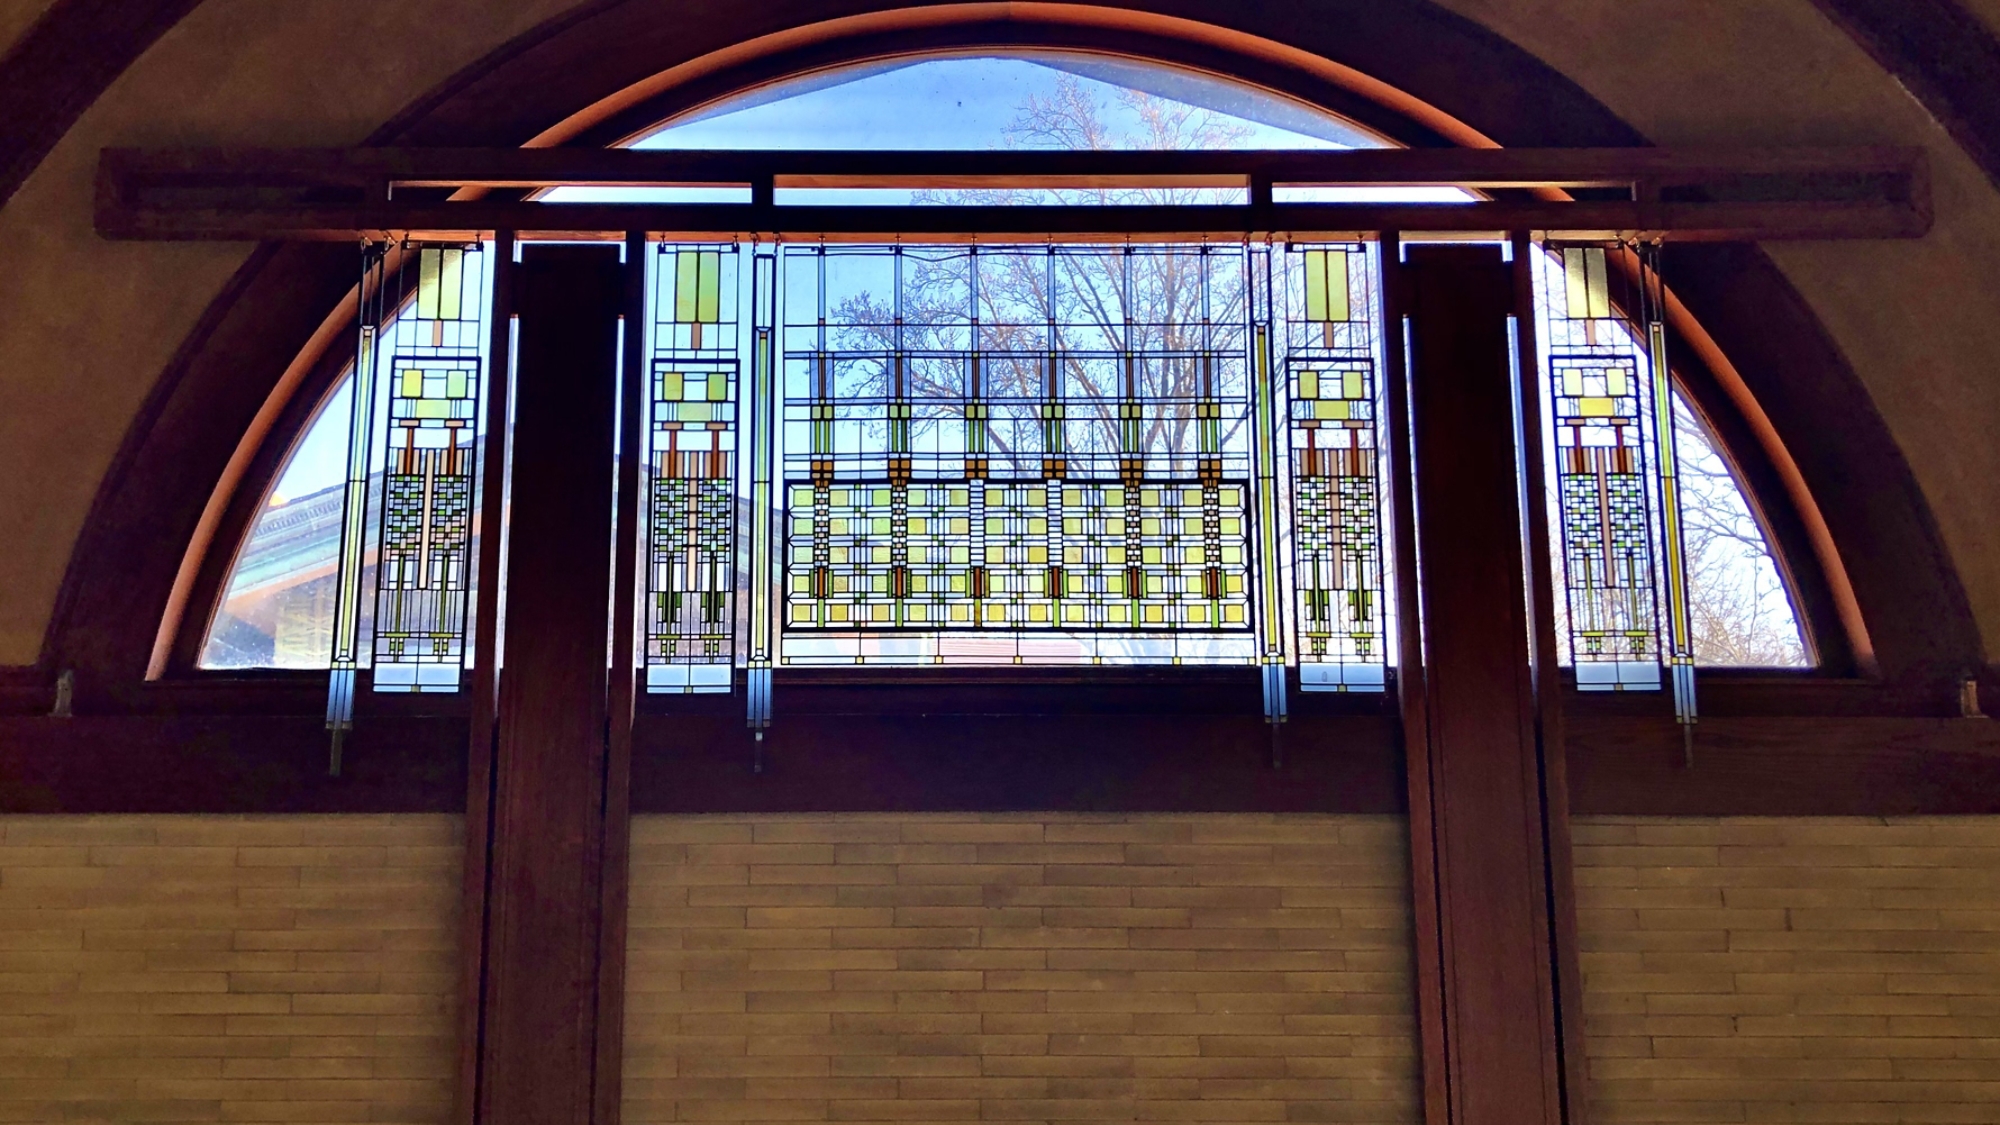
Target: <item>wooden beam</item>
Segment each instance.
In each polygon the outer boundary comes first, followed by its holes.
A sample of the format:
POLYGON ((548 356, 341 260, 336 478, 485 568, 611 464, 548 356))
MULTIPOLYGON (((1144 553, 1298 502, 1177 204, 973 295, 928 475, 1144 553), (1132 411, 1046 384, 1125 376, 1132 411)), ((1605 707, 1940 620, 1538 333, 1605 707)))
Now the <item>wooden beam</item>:
POLYGON ((1991 814, 2000 811, 2000 723, 1990 719, 1845 717, 1835 718, 1705 717, 1698 728, 1694 767, 1685 767, 1679 732, 1671 718, 1573 717, 1569 720, 1569 764, 1573 806, 1578 815, 1599 814, 1675 816, 1869 816, 1991 814))
POLYGON ((1522 552, 1529 634, 1529 666, 1536 708, 1536 733, 1543 807, 1546 901, 1555 994, 1564 1125, 1586 1125, 1589 1099, 1570 820, 1570 797, 1565 753, 1566 695, 1557 642, 1552 547, 1554 531, 1549 527, 1543 438, 1542 387, 1547 375, 1538 361, 1537 324, 1533 275, 1539 261, 1537 248, 1518 232, 1512 239, 1516 354, 1520 357, 1512 390, 1519 483, 1516 499, 1524 522, 1522 552))
POLYGON ((638 678, 639 540, 643 514, 641 462, 652 450, 646 416, 652 367, 645 350, 648 332, 645 257, 650 249, 641 233, 631 232, 626 235, 618 400, 620 442, 616 454, 617 489, 610 615, 610 677, 608 687, 604 788, 597 1044, 593 1120, 596 1125, 618 1125, 622 1111, 623 1019, 618 1017, 624 1002, 629 890, 631 783, 638 678))
POLYGON ((1451 1121, 1444 999, 1444 944, 1440 918, 1436 791, 1433 783, 1419 589, 1415 487, 1407 340, 1402 330, 1408 297, 1401 281, 1402 244, 1392 231, 1383 236, 1379 260, 1382 276, 1387 431, 1384 437, 1388 463, 1387 502, 1394 563, 1399 663, 1395 676, 1403 748, 1410 838, 1414 965, 1424 1121, 1451 1121))
POLYGON ((135 208, 99 212, 98 230, 107 237, 126 240, 278 240, 351 242, 358 238, 475 241, 509 229, 525 240, 600 236, 613 241, 634 226, 670 240, 707 241, 742 239, 875 242, 914 238, 955 242, 1251 239, 1338 240, 1377 230, 1492 233, 1513 229, 1553 233, 1572 239, 1657 239, 1684 242, 1916 238, 1929 230, 1930 216, 1901 202, 1699 203, 1480 201, 1461 204, 1282 203, 1260 208, 1225 205, 926 206, 908 207, 727 204, 570 204, 483 202, 337 207, 256 206, 178 210, 135 208))
POLYGON ((1320 237, 1378 230, 1557 231, 1569 236, 1629 236, 1700 240, 1918 237, 1931 219, 1925 157, 1915 149, 1692 150, 1634 149, 1412 149, 1234 152, 687 152, 589 149, 105 150, 98 174, 97 223, 100 234, 119 239, 247 239, 340 240, 394 234, 473 237, 500 230, 618 237, 635 228, 693 239, 751 236, 869 240, 911 236, 970 239, 1107 237, 1320 237), (1259 185, 1259 198, 1248 205, 1143 206, 790 206, 755 197, 751 202, 554 204, 491 197, 492 190, 561 186, 766 186, 781 187, 910 188, 1123 188, 1259 185), (1270 203, 1262 186, 1450 186, 1473 190, 1534 189, 1527 198, 1444 204, 1270 203), (1568 189, 1608 189, 1614 198, 1570 200, 1568 189))
POLYGON ((473 630, 473 668, 470 675, 465 818, 460 929, 461 965, 458 1060, 459 1069, 454 1101, 459 1122, 475 1121, 479 1084, 488 941, 497 719, 500 601, 508 456, 514 252, 513 238, 504 232, 497 240, 492 274, 493 296, 488 342, 489 365, 485 385, 485 428, 480 459, 480 528, 493 530, 478 539, 476 613, 473 630))
POLYGON ((1492 424, 1513 414, 1515 279, 1498 246, 1403 246, 1403 263, 1389 265, 1402 322, 1387 331, 1407 337, 1407 383, 1422 646, 1402 659, 1420 655, 1424 676, 1423 738, 1412 737, 1406 753, 1421 764, 1424 784, 1412 786, 1411 805, 1430 814, 1412 818, 1413 856, 1427 856, 1434 872, 1447 1113, 1427 1112, 1433 1125, 1559 1125, 1563 1099, 1549 908, 1547 814, 1537 733, 1537 704, 1531 680, 1516 439, 1510 427, 1492 424))
POLYGON ((524 248, 515 292, 517 313, 515 464, 534 466, 513 483, 503 672, 499 689, 483 1017, 474 1119, 487 1124, 589 1122, 593 1112, 598 1022, 621 1017, 600 998, 603 851, 608 825, 605 806, 607 693, 606 626, 612 551, 612 458, 618 325, 625 279, 615 246, 538 246, 524 248))
MULTIPOLYGON (((640 813, 1006 810, 1243 812, 1392 812, 1404 807, 1400 742, 1385 715, 1302 716, 1295 707, 1285 769, 1271 771, 1253 683, 1245 683, 1236 715, 1184 711, 1136 721, 1115 710, 1032 714, 925 704, 925 714, 896 716, 893 696, 867 709, 812 688, 781 687, 781 703, 814 705, 787 709, 770 743, 765 775, 751 775, 740 713, 726 696, 714 708, 640 714, 635 732, 633 808, 640 813)), ((0 813, 300 813, 457 812, 466 808, 465 718, 364 714, 350 743, 343 778, 326 778, 321 683, 295 715, 0 716, 0 813)), ((1880 716, 1703 716, 1694 769, 1685 768, 1672 714, 1583 714, 1572 696, 1566 745, 1575 815, 2000 815, 2000 721, 1880 716)))
POLYGON ((569 184, 615 185, 749 183, 763 176, 807 187, 832 180, 849 187, 941 186, 939 178, 1001 179, 1031 185, 1047 179, 1088 177, 1128 186, 1149 186, 1184 176, 1244 185, 1254 174, 1281 184, 1397 184, 1477 188, 1538 187, 1672 186, 1767 177, 1885 177, 1907 182, 1924 163, 1924 151, 1914 147, 1877 146, 1840 148, 1441 148, 1073 151, 799 150, 666 150, 570 148, 105 149, 101 167, 112 183, 145 190, 263 185, 301 187, 546 187, 569 184))

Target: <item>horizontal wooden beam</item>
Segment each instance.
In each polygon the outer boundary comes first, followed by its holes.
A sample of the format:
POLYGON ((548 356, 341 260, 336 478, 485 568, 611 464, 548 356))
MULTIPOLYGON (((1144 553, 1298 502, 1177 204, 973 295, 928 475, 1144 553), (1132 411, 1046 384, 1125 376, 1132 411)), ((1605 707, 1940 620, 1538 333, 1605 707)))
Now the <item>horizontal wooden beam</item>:
MULTIPOLYGON (((750 772, 751 743, 736 710, 720 707, 641 716, 634 751, 634 812, 1004 809, 1391 812, 1400 806, 1401 755, 1392 720, 1377 714, 1330 714, 1290 724, 1283 769, 1271 769, 1267 731, 1254 713, 1164 716, 859 713, 785 715, 766 747, 765 773, 750 772)), ((279 715, 0 717, 0 813, 459 811, 464 807, 464 718, 383 716, 358 724, 342 779, 326 778, 324 722, 318 714, 279 715)), ((1701 722, 1690 769, 1672 716, 1572 715, 1566 725, 1574 815, 2000 815, 2000 722, 1983 719, 1714 717, 1701 722)))
POLYGON ((1571 716, 1567 724, 1568 763, 1573 813, 1674 816, 1939 815, 2000 813, 2000 722, 1982 718, 1705 718, 1697 727, 1690 766, 1676 725, 1669 720, 1571 716))
POLYGON ((753 183, 761 178, 808 183, 837 179, 844 186, 931 186, 940 178, 1007 178, 1030 182, 1045 178, 1099 177, 1144 186, 1161 178, 1192 177, 1243 184, 1253 177, 1298 184, 1575 188, 1640 185, 1672 186, 1769 177, 1887 177, 1907 181, 1922 170, 1923 149, 1906 147, 1691 149, 1659 148, 1508 149, 1146 150, 1125 151, 669 150, 557 148, 381 148, 342 149, 105 149, 102 168, 121 182, 158 186, 226 186, 234 184, 467 187, 753 183))
POLYGON ((333 240, 401 236, 476 238, 504 229, 531 236, 615 236, 638 229, 677 239, 787 238, 868 241, 914 236, 944 240, 1315 238, 1385 230, 1453 232, 1548 231, 1571 237, 1658 237, 1684 241, 1917 237, 1932 219, 1923 153, 1910 149, 1690 151, 1634 148, 1566 150, 1433 149, 1231 152, 689 152, 588 149, 106 150, 100 166, 96 218, 100 234, 118 239, 333 240), (777 187, 913 188, 1144 188, 1247 185, 1247 204, 833 206, 779 204, 777 187), (629 187, 738 185, 750 188, 747 203, 554 203, 494 197, 495 189, 536 189, 566 185, 629 187), (1273 191, 1289 185, 1449 187, 1513 190, 1518 197, 1461 203, 1273 202, 1273 191))
POLYGON ((508 229, 521 238, 621 237, 624 230, 644 230, 666 240, 892 241, 914 237, 957 242, 1144 240, 1332 239, 1385 230, 1475 234, 1525 230, 1581 238, 1659 238, 1677 241, 1745 241, 1920 237, 1929 227, 1928 217, 1898 203, 1689 203, 1486 201, 1452 204, 1311 203, 1247 207, 1217 206, 790 206, 743 204, 563 204, 478 202, 333 208, 269 207, 99 211, 98 231, 109 238, 136 240, 259 240, 350 241, 359 238, 427 238, 477 240, 508 229))

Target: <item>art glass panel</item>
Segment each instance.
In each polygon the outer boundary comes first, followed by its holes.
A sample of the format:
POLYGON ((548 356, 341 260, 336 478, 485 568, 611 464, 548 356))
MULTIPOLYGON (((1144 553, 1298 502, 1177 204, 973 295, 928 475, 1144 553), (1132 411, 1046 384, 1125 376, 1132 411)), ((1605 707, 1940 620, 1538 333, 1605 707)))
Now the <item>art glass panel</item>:
POLYGON ((1252 656, 1249 545, 1251 478, 1245 250, 1242 246, 790 247, 783 248, 783 662, 792 664, 1250 661, 1252 656))

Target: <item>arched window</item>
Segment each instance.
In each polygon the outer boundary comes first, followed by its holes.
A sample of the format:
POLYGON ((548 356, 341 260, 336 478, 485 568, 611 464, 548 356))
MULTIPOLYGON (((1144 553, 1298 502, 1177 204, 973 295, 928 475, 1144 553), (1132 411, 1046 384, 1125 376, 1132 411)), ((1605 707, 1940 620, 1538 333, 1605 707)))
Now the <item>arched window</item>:
MULTIPOLYGON (((785 341, 784 423, 765 457, 781 487, 782 557, 755 559, 750 542, 742 313, 757 296, 747 248, 663 246, 653 262, 653 400, 649 682, 655 690, 727 690, 741 661, 759 566, 780 580, 779 660, 807 664, 1257 662, 1260 616, 1282 619, 1273 636, 1306 689, 1378 689, 1394 659, 1377 445, 1382 340, 1372 243, 1295 246, 918 246, 779 246, 771 284, 785 341), (1252 302, 1263 301, 1283 377, 1269 380, 1281 468, 1259 483, 1252 302), (1260 557, 1251 529, 1268 518, 1290 547, 1260 557), (1277 588, 1268 610, 1256 604, 1260 582, 1277 588)), ((1708 665, 1802 667, 1811 651, 1760 516, 1709 428, 1676 387, 1653 400, 1643 310, 1608 277, 1602 248, 1550 249, 1539 278, 1546 412, 1555 423, 1546 449, 1563 655, 1584 687, 1653 688, 1679 611, 1693 660, 1708 665), (1613 361, 1581 374, 1554 354, 1613 361)), ((1195 72, 1102 57, 1036 52, 893 60, 811 74, 700 108, 630 141, 637 148, 1178 149, 1386 147, 1383 137, 1311 106, 1195 72)), ((419 251, 405 294, 380 312, 373 401, 356 429, 351 367, 301 432, 241 545, 205 634, 200 668, 327 668, 335 650, 352 438, 368 450, 360 538, 351 554, 355 658, 365 667, 402 641, 375 635, 383 530, 401 520, 391 437, 446 432, 401 415, 468 400, 447 366, 398 368, 397 338, 460 332, 474 373, 481 348, 480 253, 419 251), (434 296, 446 257, 469 302, 442 318, 434 296)), ((1192 204, 1242 201, 1243 188, 779 189, 780 203, 1192 204)), ((433 631, 462 639, 470 596, 476 502, 467 501, 455 568, 455 576, 420 599, 433 631)), ((720 200, 735 189, 560 187, 542 196, 552 204, 628 199, 720 200)), ((1458 188, 1279 188, 1287 199, 1469 199, 1458 188)), ((444 645, 431 672, 376 673, 377 688, 451 687, 468 652, 460 639, 444 645)), ((409 494, 420 519, 435 516, 435 481, 409 494)), ((450 434, 471 458, 477 411, 450 434)))

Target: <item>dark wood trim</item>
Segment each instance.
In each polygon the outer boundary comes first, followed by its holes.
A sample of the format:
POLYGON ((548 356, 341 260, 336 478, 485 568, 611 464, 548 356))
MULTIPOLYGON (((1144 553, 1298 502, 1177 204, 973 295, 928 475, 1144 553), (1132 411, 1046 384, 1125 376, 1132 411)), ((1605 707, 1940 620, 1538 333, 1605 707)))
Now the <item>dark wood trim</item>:
POLYGON ((1559 667, 1552 568, 1552 533, 1549 523, 1541 389, 1548 374, 1539 365, 1533 277, 1539 248, 1523 233, 1511 237, 1517 378, 1512 389, 1516 420, 1516 460, 1521 472, 1517 501, 1523 517, 1522 565, 1529 630, 1528 654, 1535 707, 1535 730, 1540 780, 1545 876, 1561 1087, 1562 1118, 1566 1125, 1586 1125, 1589 1104, 1584 1017, 1575 895, 1565 737, 1566 686, 1559 667))
POLYGON ((1684 766, 1679 732, 1673 720, 1577 716, 1569 723, 1569 763, 1575 815, 1728 816, 1866 816, 2000 814, 2000 724, 1990 719, 1839 718, 1835 719, 1703 718, 1694 767, 1684 766))
POLYGON ((103 91, 168 30, 195 8, 200 0, 58 0, 47 8, 0 59, 0 105, 6 105, 9 128, 0 134, 0 206, 7 201, 103 91))
MULTIPOLYGON (((748 739, 734 705, 708 715, 640 716, 633 779, 635 813, 889 811, 1323 812, 1394 813, 1407 809, 1397 726, 1386 716, 1293 722, 1284 770, 1272 770, 1253 695, 1242 713, 1135 726, 1123 716, 1085 716, 1081 735, 1056 718, 914 719, 785 716, 770 737, 766 775, 750 774, 748 739), (1007 739, 1001 759, 946 754, 920 743, 889 744, 881 735, 941 730, 976 748, 1007 739), (1023 735, 1040 729, 1054 732, 1034 743, 1023 735)), ((321 714, 78 717, 0 716, 0 813, 186 813, 463 812, 466 791, 464 718, 383 716, 357 724, 340 780, 325 777, 326 735, 321 714)), ((2000 815, 2000 723, 1989 719, 1881 717, 1704 717, 1695 768, 1685 768, 1672 715, 1570 714, 1567 758, 1573 816, 2000 815)))
POLYGON ((516 272, 515 424, 510 513, 504 670, 499 683, 483 1023, 474 1120, 495 1125, 590 1121, 596 1090, 594 1065, 601 1021, 622 1019, 622 994, 607 998, 601 991, 605 835, 629 827, 607 821, 607 612, 611 582, 618 328, 626 276, 616 246, 524 246, 516 272))
POLYGON ((1414 456, 1411 446, 1410 370, 1405 327, 1408 313, 1402 268, 1403 248, 1395 231, 1382 234, 1378 264, 1381 271, 1386 369, 1383 374, 1387 429, 1382 437, 1389 464, 1388 514, 1394 561, 1399 663, 1396 682, 1409 819, 1416 998, 1425 1122, 1450 1122, 1450 1071, 1445 1030, 1444 981, 1445 922, 1438 897, 1439 867, 1434 779, 1429 730, 1419 585, 1414 456))
POLYGON ((0 811, 15 813, 234 813, 460 812, 465 792, 464 720, 441 717, 379 718, 363 723, 346 745, 342 778, 326 777, 327 738, 322 707, 320 714, 91 717, 64 719, 44 717, 0 718, 0 811))
POLYGON ((1411 792, 1411 805, 1432 808, 1428 838, 1436 873, 1449 1117, 1437 1120, 1473 1125, 1562 1121, 1564 1098, 1549 901, 1548 806, 1537 734, 1537 704, 1531 679, 1518 447, 1511 425, 1492 423, 1515 415, 1517 274, 1494 245, 1405 246, 1396 271, 1406 355, 1427 739, 1409 746, 1409 756, 1428 755, 1428 793, 1411 792))
POLYGON ((305 207, 246 206, 240 210, 130 211, 101 216, 99 233, 118 239, 225 240, 275 239, 342 243, 399 236, 473 240, 507 229, 527 238, 595 237, 636 225, 675 241, 749 240, 892 242, 896 239, 1070 241, 1253 239, 1333 240, 1360 231, 1484 232, 1526 227, 1581 238, 1636 237, 1683 242, 1920 238, 1930 222, 1900 203, 1680 203, 1496 200, 1458 204, 1278 203, 1260 207, 1221 205, 1154 206, 1140 205, 870 207, 742 204, 545 204, 529 201, 305 207))
POLYGON ((839 812, 843 811, 1308 812, 1397 813, 1403 809, 1401 752, 1395 723, 1389 716, 1293 717, 1286 730, 1283 768, 1272 768, 1268 730, 1255 709, 1256 695, 1237 713, 1149 714, 1078 712, 1038 715, 923 713, 807 715, 786 712, 782 690, 779 716, 762 744, 762 772, 752 772, 753 743, 737 698, 719 697, 712 706, 638 718, 631 799, 638 812, 839 812))
POLYGON ((939 150, 476 148, 359 147, 355 148, 106 148, 101 154, 97 186, 100 211, 243 206, 247 189, 305 197, 330 195, 358 205, 393 201, 399 189, 540 188, 559 186, 740 186, 768 180, 775 188, 1114 188, 1168 186, 1247 186, 1260 178, 1273 186, 1390 184, 1402 186, 1617 188, 1643 199, 1666 189, 1755 190, 1759 199, 1866 191, 1868 195, 1928 207, 1926 155, 1922 148, 1888 146, 1767 148, 1463 148, 969 151, 939 150), (177 205, 175 192, 195 193, 177 205))
POLYGON ((652 366, 645 352, 648 308, 645 257, 651 250, 644 232, 628 232, 625 237, 618 409, 620 439, 616 464, 618 482, 610 607, 611 649, 603 803, 601 934, 598 968, 598 1018, 592 1120, 600 1125, 618 1125, 622 1111, 622 1068, 633 761, 636 708, 639 593, 638 555, 642 521, 641 461, 652 449, 646 413, 652 366))
POLYGON ((480 539, 477 564, 477 605, 473 627, 473 664, 469 690, 465 850, 461 899, 458 1069, 454 1103, 455 1120, 469 1125, 476 1120, 480 1072, 482 1062, 490 905, 499 664, 500 580, 505 539, 501 532, 505 517, 508 479, 512 357, 511 350, 515 247, 510 233, 496 238, 485 407, 486 425, 480 461, 480 539))

